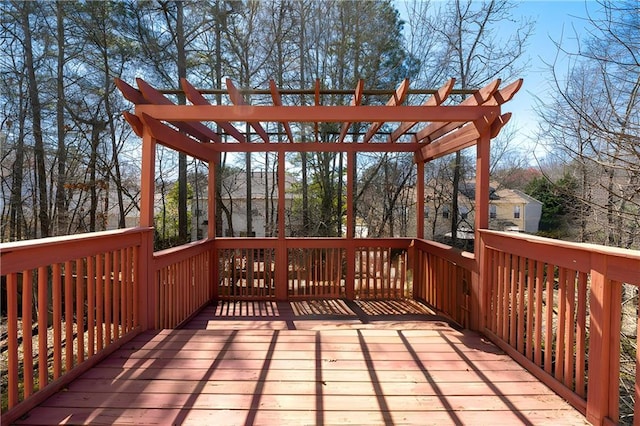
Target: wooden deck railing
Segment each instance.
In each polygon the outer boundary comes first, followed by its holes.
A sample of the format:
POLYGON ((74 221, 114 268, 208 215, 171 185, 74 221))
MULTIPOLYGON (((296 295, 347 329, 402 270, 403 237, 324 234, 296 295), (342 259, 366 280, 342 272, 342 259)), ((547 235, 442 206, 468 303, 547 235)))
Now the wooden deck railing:
POLYGON ((411 239, 393 239, 349 240, 338 238, 288 238, 281 244, 277 239, 263 238, 220 238, 215 240, 215 250, 217 270, 218 297, 224 299, 287 298, 291 299, 310 298, 399 298, 412 296, 407 253, 411 239))
POLYGON ((140 331, 140 314, 139 310, 141 293, 139 270, 141 259, 140 250, 150 229, 136 228, 132 229, 42 239, 4 244, 0 248, 3 280, 6 284, 6 292, 0 296, 6 300, 7 311, 6 326, 6 359, 2 359, 2 423, 9 423, 83 373, 140 331))
MULTIPOLYGON (((640 252, 600 246, 570 243, 543 238, 490 231, 481 231, 483 243, 486 248, 483 259, 486 273, 482 280, 486 290, 486 323, 485 332, 492 340, 549 386, 583 412, 593 424, 617 423, 619 419, 619 399, 621 312, 622 284, 640 286, 640 252)), ((640 412, 640 380, 635 379, 635 411, 640 412)), ((636 350, 636 379, 640 373, 639 364, 640 358, 636 350)), ((636 316, 636 331, 640 325, 636 316)))
POLYGON ((423 240, 414 240, 414 248, 413 293, 415 297, 424 301, 440 312, 448 316, 463 327, 467 327, 469 323, 470 311, 470 294, 472 274, 477 271, 476 263, 473 253, 464 252, 436 242, 423 240))
POLYGON ((155 328, 174 328, 186 321, 202 307, 211 301, 213 296, 210 263, 212 242, 207 240, 192 243, 154 253, 155 285, 155 291, 157 295, 157 303, 155 319, 155 328))
MULTIPOLYGON (((273 298, 278 300, 328 297, 371 298, 417 297, 464 326, 480 321, 482 331, 504 350, 586 414, 589 421, 597 424, 617 422, 620 368, 621 297, 623 285, 640 286, 640 256, 639 252, 482 230, 478 265, 474 256, 431 241, 404 239, 373 239, 351 240, 327 238, 302 239, 244 238, 206 240, 152 254, 152 230, 146 227, 6 244, 0 246, 4 298, 7 306, 7 325, 1 378, 3 387, 2 421, 9 423, 78 376, 145 328, 177 327, 207 303, 218 298, 237 299, 273 298)), ((635 409, 640 411, 640 380, 635 379, 635 409)), ((638 378, 640 357, 636 350, 633 374, 638 378)), ((640 324, 636 316, 633 324, 638 332, 640 324)))

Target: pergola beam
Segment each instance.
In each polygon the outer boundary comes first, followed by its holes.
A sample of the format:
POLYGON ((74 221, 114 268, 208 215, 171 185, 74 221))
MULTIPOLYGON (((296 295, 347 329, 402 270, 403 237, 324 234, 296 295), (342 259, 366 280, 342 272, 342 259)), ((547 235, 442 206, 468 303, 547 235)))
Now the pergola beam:
MULTIPOLYGON (((182 88, 190 102, 194 105, 210 105, 210 102, 187 81, 186 79, 182 78, 181 83, 182 88)), ((223 129, 226 133, 240 142, 247 142, 246 137, 236 128, 231 123, 223 121, 215 121, 218 126, 223 129)))
POLYGON ((467 123, 456 132, 448 134, 429 144, 423 145, 420 150, 423 161, 429 161, 474 145, 481 135, 474 123, 467 123))
MULTIPOLYGON (((274 80, 272 78, 269 82, 270 89, 274 105, 277 106, 282 106, 282 102, 280 94, 274 80)), ((289 123, 285 121, 286 122, 281 122, 285 130, 287 136, 289 140, 289 142, 293 143, 293 137, 289 123)))
MULTIPOLYGON (((185 123, 180 121, 172 120, 172 124, 175 124, 177 127, 204 142, 212 141, 213 142, 220 142, 221 140, 219 135, 201 123, 185 123)), ((167 99, 164 95, 140 78, 137 78, 136 81, 139 89, 143 96, 151 103, 158 105, 175 105, 171 100, 167 99)))
MULTIPOLYGON (((361 104, 364 86, 364 81, 361 79, 359 79, 354 92, 353 97, 350 104, 352 106, 358 106, 361 104)), ((338 142, 341 143, 343 142, 348 130, 352 123, 350 122, 344 122, 342 126, 338 142)))
MULTIPOLYGON (((442 122, 429 124, 418 132, 415 137, 417 142, 429 142, 465 124, 465 122, 474 120, 455 120, 446 120, 450 123, 442 122)), ((496 79, 476 92, 474 95, 466 99, 456 106, 457 108, 468 107, 478 108, 478 106, 484 105, 493 95, 498 88, 501 81, 500 79, 496 79)))
POLYGON ((171 128, 159 121, 143 113, 142 121, 149 130, 150 134, 161 144, 178 151, 207 162, 212 161, 214 156, 214 152, 211 148, 215 144, 203 144, 171 128))
MULTIPOLYGON (((404 101, 406 97, 409 86, 409 79, 407 78, 403 80, 403 81, 396 90, 396 91, 390 98, 387 102, 385 106, 392 107, 401 105, 404 101)), ((366 133, 363 140, 364 143, 368 143, 371 139, 382 126, 384 124, 383 120, 378 122, 372 123, 370 127, 366 133)))
POLYGON ((435 122, 442 122, 444 126, 453 121, 467 122, 483 119, 490 123, 497 117, 501 107, 488 105, 476 106, 434 106, 430 107, 416 106, 399 106, 391 108, 386 106, 233 106, 204 105, 200 106, 152 105, 136 105, 136 115, 145 113, 159 120, 170 121, 178 117, 183 121, 190 122, 223 121, 276 122, 280 121, 295 122, 372 122, 379 121, 400 122, 404 121, 435 122))
MULTIPOLYGON (((421 105, 426 106, 437 106, 442 104, 448 97, 452 91, 455 81, 454 77, 446 82, 436 93, 429 97, 430 98, 421 105)), ((392 132, 388 139, 388 142, 394 142, 401 136, 406 133, 419 123, 416 121, 412 121, 410 122, 402 122, 396 130, 392 132)))
MULTIPOLYGON (((232 102, 237 106, 247 108, 254 108, 254 107, 247 105, 242 95, 236 88, 233 83, 230 79, 226 79, 226 83, 229 95, 232 102)), ((224 121, 244 121, 249 123, 249 124, 263 140, 264 142, 269 143, 269 137, 268 135, 260 123, 260 121, 273 121, 271 120, 250 120, 239 118, 241 119, 229 120, 221 120, 224 121)), ((208 121, 206 120, 194 120, 197 121, 208 121)), ((218 105, 216 108, 220 108, 218 105)))

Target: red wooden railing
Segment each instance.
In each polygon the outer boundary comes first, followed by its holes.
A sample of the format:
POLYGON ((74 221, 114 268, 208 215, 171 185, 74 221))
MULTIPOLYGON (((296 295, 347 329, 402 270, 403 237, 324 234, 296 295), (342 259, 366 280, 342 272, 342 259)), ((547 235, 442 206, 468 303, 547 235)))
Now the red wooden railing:
POLYGON ((411 281, 406 273, 409 269, 407 251, 411 243, 410 239, 349 240, 338 238, 288 238, 283 242, 269 238, 217 238, 215 242, 215 253, 217 260, 217 298, 234 300, 276 298, 285 299, 336 298, 342 297, 370 299, 411 297, 411 281))
MULTIPOLYGON (((152 254, 151 228, 122 230, 0 245, 7 308, 6 361, 3 365, 3 421, 8 424, 95 364, 145 328, 177 327, 210 301, 219 298, 233 299, 372 298, 418 297, 463 326, 479 326, 494 342, 579 409, 594 423, 615 423, 618 419, 621 296, 623 283, 640 286, 640 252, 578 244, 491 231, 482 231, 477 263, 475 256, 431 241, 404 239, 350 240, 334 238, 297 239, 247 238, 206 240, 152 254)), ((639 380, 635 380, 635 410, 639 408, 639 380)), ((639 354, 632 374, 638 374, 639 354)))
MULTIPOLYGON (((617 423, 619 419, 619 401, 621 306, 622 283, 634 286, 640 286, 640 252, 592 245, 570 243, 542 238, 489 231, 481 231, 484 247, 483 260, 486 273, 482 280, 485 290, 486 322, 484 331, 492 340, 549 386, 583 412, 593 424, 617 423)), ((639 389, 640 381, 635 380, 635 411, 640 410, 639 389)), ((640 373, 637 352, 635 373, 640 373)))
POLYGON ((470 294, 472 274, 477 271, 476 263, 473 253, 464 252, 445 245, 431 241, 415 240, 414 245, 413 293, 415 297, 424 301, 441 313, 445 314, 459 324, 465 327, 469 326, 470 309, 470 294))
POLYGON ((211 248, 211 242, 206 240, 200 241, 169 249, 154 253, 155 286, 154 290, 157 295, 157 308, 155 318, 155 328, 175 328, 192 317, 198 310, 212 300, 213 294, 211 283, 212 279, 210 266, 211 248))
POLYGON ((3 373, 2 423, 11 423, 18 416, 48 397, 112 352, 142 329, 139 308, 143 290, 139 274, 141 259, 140 250, 150 229, 136 228, 131 229, 43 239, 3 244, 0 250, 3 278, 6 282, 6 304, 7 308, 6 369, 3 373))

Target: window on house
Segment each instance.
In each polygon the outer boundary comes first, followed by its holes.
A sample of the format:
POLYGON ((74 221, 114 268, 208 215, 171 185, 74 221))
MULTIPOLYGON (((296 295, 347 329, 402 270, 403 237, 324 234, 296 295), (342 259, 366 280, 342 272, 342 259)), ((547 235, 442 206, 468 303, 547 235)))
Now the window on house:
POLYGON ((430 209, 427 205, 424 210, 424 217, 427 218, 429 217, 429 213, 430 209))
POLYGON ((497 218, 497 209, 496 205, 489 204, 489 212, 490 218, 494 219, 497 218))
POLYGON ((469 210, 467 207, 463 206, 462 205, 459 209, 460 218, 465 221, 468 217, 469 210))
POLYGON ((521 211, 520 206, 514 206, 514 218, 519 220, 521 211))
POLYGON ((442 217, 446 219, 449 218, 450 212, 450 210, 448 206, 446 206, 443 208, 442 217))

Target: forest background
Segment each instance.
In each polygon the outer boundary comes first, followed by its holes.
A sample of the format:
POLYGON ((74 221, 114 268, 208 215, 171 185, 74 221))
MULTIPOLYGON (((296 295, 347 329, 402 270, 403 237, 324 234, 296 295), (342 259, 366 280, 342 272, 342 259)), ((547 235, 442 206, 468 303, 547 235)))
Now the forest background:
MULTIPOLYGON (((132 84, 138 76, 158 88, 175 89, 183 76, 198 88, 223 88, 228 77, 241 88, 267 88, 270 78, 282 89, 313 88, 317 80, 324 89, 353 89, 361 78, 368 89, 393 89, 406 77, 414 88, 437 88, 453 77, 458 89, 477 89, 498 78, 507 83, 517 79, 533 60, 527 52, 536 22, 514 14, 515 3, 504 1, 395 2, 387 1, 108 1, 92 2, 38 1, 1 3, 0 70, 1 242, 135 226, 139 201, 140 143, 120 114, 131 107, 115 87, 115 77, 132 84)), ((550 96, 532 101, 539 120, 534 142, 545 155, 532 163, 531 153, 516 149, 518 126, 510 126, 492 144, 492 180, 499 186, 521 190, 544 202, 540 233, 551 237, 640 249, 640 15, 637 1, 602 1, 588 6, 593 13, 584 23, 585 30, 569 51, 560 39, 556 46, 563 62, 545 64, 545 76, 552 88, 550 96)), ((289 159, 293 169, 301 171, 296 179, 300 200, 288 212, 292 235, 340 236, 343 213, 345 158, 339 153, 310 153, 289 159)), ((369 236, 385 236, 406 233, 400 215, 416 201, 406 195, 416 176, 410 155, 383 155, 358 157, 357 215, 370 225, 369 236)), ((205 198, 207 165, 159 147, 156 180, 158 207, 156 237, 157 249, 183 243, 192 239, 192 201, 205 198)), ((441 205, 451 206, 450 228, 453 232, 461 226, 457 192, 473 179, 472 152, 461 152, 427 164, 425 179, 441 205)), ((232 192, 235 177, 256 169, 265 172, 265 192, 274 185, 275 158, 253 155, 226 158, 219 170, 228 186, 216 188, 220 217, 233 214, 223 195, 232 192)), ((267 235, 279 218, 265 205, 267 235)), ((352 95, 332 95, 327 104, 349 104, 352 95)), ((329 142, 336 130, 327 125, 319 131, 329 142)), ((289 102, 311 104, 313 97, 301 95, 289 102)), ((363 103, 384 103, 386 99, 369 95, 363 103)), ((247 232, 251 231, 252 208, 249 201, 247 232)), ((226 102, 220 94, 208 98, 215 103, 226 102)), ((246 100, 256 104, 264 102, 258 95, 246 100)), ((172 97, 177 104, 186 102, 179 93, 172 97)))

